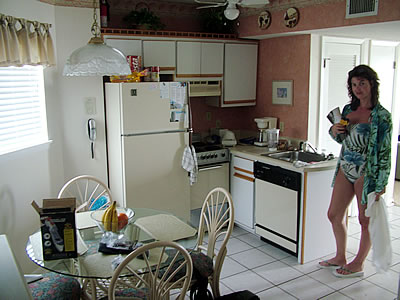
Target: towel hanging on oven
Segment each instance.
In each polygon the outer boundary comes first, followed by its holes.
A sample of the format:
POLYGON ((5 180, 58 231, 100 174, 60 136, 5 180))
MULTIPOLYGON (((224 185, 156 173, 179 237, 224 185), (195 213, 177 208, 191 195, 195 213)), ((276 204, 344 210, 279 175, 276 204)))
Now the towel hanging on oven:
POLYGON ((195 150, 193 146, 186 146, 183 153, 182 162, 182 168, 189 172, 190 172, 190 185, 192 185, 197 182, 198 167, 196 154, 195 150))

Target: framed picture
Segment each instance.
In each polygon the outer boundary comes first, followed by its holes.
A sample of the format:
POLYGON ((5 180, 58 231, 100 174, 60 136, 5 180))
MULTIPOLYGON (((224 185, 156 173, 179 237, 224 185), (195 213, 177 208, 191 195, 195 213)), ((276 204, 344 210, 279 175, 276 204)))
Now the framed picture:
POLYGON ((272 84, 272 104, 285 105, 292 105, 293 93, 293 80, 289 80, 285 81, 273 81, 272 84))

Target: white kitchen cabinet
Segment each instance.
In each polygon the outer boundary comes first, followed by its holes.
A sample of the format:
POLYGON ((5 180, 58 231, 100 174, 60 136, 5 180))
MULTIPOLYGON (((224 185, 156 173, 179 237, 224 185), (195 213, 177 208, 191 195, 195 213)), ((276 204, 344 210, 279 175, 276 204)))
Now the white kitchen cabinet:
POLYGON ((143 40, 143 64, 145 67, 150 66, 159 66, 161 72, 166 71, 175 71, 176 67, 176 45, 175 41, 163 41, 143 40))
POLYGON ((232 155, 231 160, 230 185, 230 191, 235 209, 235 223, 244 229, 254 233, 254 166, 254 161, 249 159, 234 155, 232 155))
POLYGON ((225 55, 224 84, 224 97, 221 106, 250 106, 256 104, 257 65, 258 44, 249 44, 227 43, 225 45, 225 55))
POLYGON ((177 41, 177 77, 222 77, 223 73, 223 66, 224 44, 217 42, 195 42, 177 41))
POLYGON ((142 40, 138 39, 132 39, 120 37, 116 38, 117 37, 105 37, 104 40, 107 45, 119 49, 125 56, 132 55, 141 56, 143 55, 142 50, 142 40))

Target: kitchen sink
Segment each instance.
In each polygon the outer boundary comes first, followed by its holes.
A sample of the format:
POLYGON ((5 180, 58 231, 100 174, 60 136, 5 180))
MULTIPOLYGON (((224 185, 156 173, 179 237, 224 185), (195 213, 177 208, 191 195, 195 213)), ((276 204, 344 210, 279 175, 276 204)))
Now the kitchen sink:
POLYGON ((318 162, 325 161, 330 159, 330 156, 327 157, 323 155, 316 153, 312 152, 300 151, 283 151, 285 152, 266 153, 261 155, 289 162, 292 162, 299 161, 308 163, 313 162, 318 162))

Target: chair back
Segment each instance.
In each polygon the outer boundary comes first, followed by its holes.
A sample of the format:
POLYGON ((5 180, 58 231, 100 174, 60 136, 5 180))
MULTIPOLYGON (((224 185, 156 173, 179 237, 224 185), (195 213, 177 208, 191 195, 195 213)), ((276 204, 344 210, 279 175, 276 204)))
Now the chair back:
POLYGON ((91 210, 103 208, 107 207, 112 201, 111 191, 109 189, 102 181, 95 177, 90 175, 80 175, 68 181, 62 188, 59 193, 57 198, 74 197, 76 198, 77 204, 76 212, 86 211, 91 210))
POLYGON ((170 290, 181 287, 181 291, 177 299, 183 300, 188 289, 192 276, 192 260, 187 250, 177 243, 169 241, 157 241, 142 246, 130 253, 120 264, 115 270, 110 283, 108 291, 108 299, 114 300, 116 296, 123 299, 123 296, 141 298, 151 300, 163 300, 169 299, 170 290), (134 259, 141 260, 143 265, 138 272, 131 263, 134 259))
POLYGON ((234 210, 232 198, 229 192, 227 192, 224 188, 216 187, 208 193, 202 207, 199 226, 198 241, 198 249, 206 253, 210 258, 215 259, 214 269, 214 273, 219 274, 222 268, 222 265, 227 252, 227 244, 232 232, 234 224, 234 210), (215 248, 217 240, 220 241, 222 237, 222 243, 217 254, 215 248), (208 232, 208 239, 206 244, 204 240, 206 232, 208 232))

